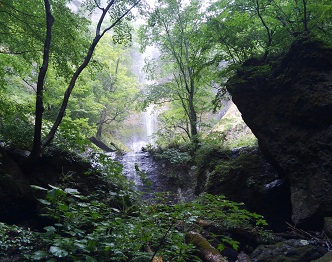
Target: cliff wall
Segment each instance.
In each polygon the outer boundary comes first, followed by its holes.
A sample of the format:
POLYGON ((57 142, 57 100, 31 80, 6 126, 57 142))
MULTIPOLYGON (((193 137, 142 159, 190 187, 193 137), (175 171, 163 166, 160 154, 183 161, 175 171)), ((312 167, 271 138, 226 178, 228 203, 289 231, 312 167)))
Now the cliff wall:
POLYGON ((262 65, 253 60, 246 62, 233 78, 229 80, 227 89, 231 93, 233 101, 241 112, 244 120, 258 139, 259 145, 266 158, 283 174, 290 184, 293 222, 305 226, 319 225, 322 221, 324 216, 332 216, 332 80, 332 49, 325 47, 319 43, 309 41, 305 39, 294 43, 288 53, 283 57, 262 65))

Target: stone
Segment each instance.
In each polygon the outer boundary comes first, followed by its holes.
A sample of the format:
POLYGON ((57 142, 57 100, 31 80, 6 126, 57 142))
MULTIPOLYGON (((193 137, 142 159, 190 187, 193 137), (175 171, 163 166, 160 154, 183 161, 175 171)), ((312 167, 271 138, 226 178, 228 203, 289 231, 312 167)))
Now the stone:
POLYGON ((258 246, 256 250, 252 253, 250 257, 252 262, 297 262, 310 261, 318 258, 322 256, 326 251, 322 248, 306 242, 304 242, 298 239, 290 239, 270 245, 262 245, 258 246))
POLYGON ((332 50, 316 42, 312 42, 307 39, 303 39, 294 43, 287 54, 282 57, 258 66, 244 65, 233 78, 228 81, 227 88, 241 113, 244 120, 256 136, 262 152, 267 159, 282 175, 289 182, 290 186, 292 209, 292 219, 297 226, 322 228, 323 217, 332 215, 332 178, 331 173, 332 165, 332 50))
POLYGON ((332 217, 325 217, 324 220, 324 231, 326 235, 330 238, 332 237, 332 217))
POLYGON ((235 149, 229 152, 217 152, 209 158, 213 160, 204 165, 198 175, 198 179, 196 193, 205 192, 213 194, 225 195, 228 199, 238 202, 243 202, 249 210, 263 215, 273 230, 280 232, 287 229, 286 222, 291 221, 291 210, 289 184, 279 173, 273 166, 266 161, 258 147, 247 147, 235 149))
POLYGON ((251 262, 250 257, 246 254, 244 252, 240 252, 237 258, 237 261, 235 262, 251 262))
POLYGON ((331 262, 332 260, 332 251, 330 251, 325 254, 325 255, 318 259, 310 261, 313 262, 331 262))

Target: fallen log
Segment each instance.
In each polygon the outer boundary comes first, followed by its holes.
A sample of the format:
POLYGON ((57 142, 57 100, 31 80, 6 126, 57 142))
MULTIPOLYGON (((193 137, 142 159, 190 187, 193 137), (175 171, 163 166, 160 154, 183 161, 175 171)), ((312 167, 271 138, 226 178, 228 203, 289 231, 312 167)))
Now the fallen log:
POLYGON ((185 238, 187 243, 193 244, 198 250, 199 252, 198 256, 204 261, 209 262, 227 262, 227 261, 220 253, 220 252, 209 243, 206 238, 205 238, 200 234, 196 232, 192 231, 190 231, 186 233, 186 237, 185 238))

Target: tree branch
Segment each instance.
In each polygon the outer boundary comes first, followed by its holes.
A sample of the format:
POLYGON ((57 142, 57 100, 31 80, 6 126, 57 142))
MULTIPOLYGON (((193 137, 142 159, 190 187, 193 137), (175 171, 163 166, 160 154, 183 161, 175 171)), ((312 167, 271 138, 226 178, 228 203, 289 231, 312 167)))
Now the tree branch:
POLYGON ((123 18, 136 6, 142 1, 140 0, 137 1, 122 15, 110 26, 104 30, 101 36, 103 36, 105 33, 111 29, 123 19, 121 18, 123 18))
POLYGON ((96 33, 95 37, 92 42, 85 58, 83 62, 75 72, 72 77, 70 82, 65 92, 61 106, 57 117, 49 133, 42 142, 43 148, 49 144, 53 139, 58 128, 61 123, 65 113, 69 99, 69 98, 79 76, 89 63, 92 57, 95 48, 104 34, 118 23, 120 22, 122 18, 130 12, 141 0, 139 0, 129 9, 114 22, 111 26, 106 29, 100 35, 101 26, 105 18, 106 14, 115 2, 116 1, 112 0, 103 11, 103 12, 98 22, 96 29, 96 33))
POLYGON ((265 52, 261 60, 261 62, 264 62, 267 57, 267 56, 269 52, 269 47, 270 47, 272 42, 272 38, 271 31, 265 22, 260 12, 259 0, 256 0, 256 10, 259 17, 263 25, 267 32, 268 37, 268 41, 265 52))

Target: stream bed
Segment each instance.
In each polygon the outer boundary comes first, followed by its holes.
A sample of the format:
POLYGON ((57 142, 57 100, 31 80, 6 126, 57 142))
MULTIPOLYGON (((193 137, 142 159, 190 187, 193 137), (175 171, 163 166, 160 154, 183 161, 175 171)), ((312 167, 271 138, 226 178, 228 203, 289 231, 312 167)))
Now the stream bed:
POLYGON ((134 182, 137 190, 144 192, 143 199, 151 199, 155 198, 156 194, 160 193, 164 193, 165 198, 167 195, 167 200, 171 202, 177 202, 182 201, 186 199, 191 198, 189 193, 185 189, 184 191, 184 186, 179 183, 180 178, 177 175, 169 173, 165 165, 162 161, 158 161, 154 160, 150 153, 146 152, 130 152, 124 155, 115 158, 123 165, 123 175, 134 182))

